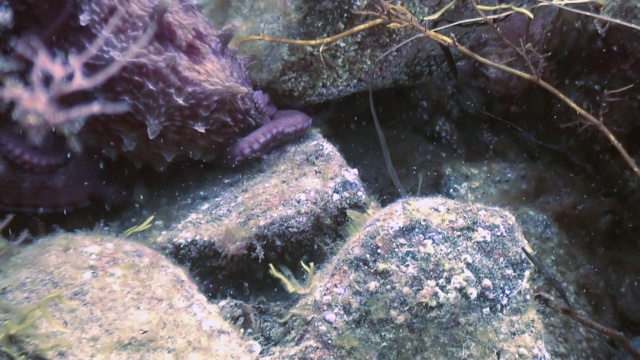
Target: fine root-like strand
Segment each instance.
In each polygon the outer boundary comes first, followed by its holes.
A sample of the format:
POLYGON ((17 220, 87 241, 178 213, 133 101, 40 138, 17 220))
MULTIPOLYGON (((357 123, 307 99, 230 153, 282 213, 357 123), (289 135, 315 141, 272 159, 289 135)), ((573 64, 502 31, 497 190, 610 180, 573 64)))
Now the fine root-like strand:
POLYGON ((540 303, 554 310, 567 316, 573 320, 583 325, 599 332, 613 339, 617 342, 635 359, 640 359, 640 353, 623 333, 620 332, 598 323, 575 311, 554 301, 553 297, 544 293, 537 293, 534 298, 540 302, 540 303))

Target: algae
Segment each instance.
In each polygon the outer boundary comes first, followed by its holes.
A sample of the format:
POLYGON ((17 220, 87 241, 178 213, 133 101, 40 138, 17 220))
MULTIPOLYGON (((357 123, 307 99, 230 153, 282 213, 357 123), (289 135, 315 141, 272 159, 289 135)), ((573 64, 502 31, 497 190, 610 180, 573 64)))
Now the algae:
POLYGON ((42 354, 60 347, 68 346, 67 340, 63 338, 58 338, 51 342, 45 342, 45 336, 37 331, 36 323, 43 318, 56 331, 67 333, 71 330, 61 325, 54 320, 49 309, 52 302, 57 302, 66 306, 76 307, 79 303, 65 299, 62 295, 62 289, 45 296, 35 303, 20 307, 15 306, 4 302, 0 302, 0 312, 5 319, 0 330, 0 351, 14 359, 25 359, 37 354, 42 354))

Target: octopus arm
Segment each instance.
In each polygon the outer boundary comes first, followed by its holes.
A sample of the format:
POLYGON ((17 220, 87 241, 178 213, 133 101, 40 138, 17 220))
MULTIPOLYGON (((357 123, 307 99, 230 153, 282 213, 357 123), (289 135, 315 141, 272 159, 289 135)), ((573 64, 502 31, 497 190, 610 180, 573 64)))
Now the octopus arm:
POLYGON ((249 159, 260 156, 290 140, 303 136, 311 128, 312 119, 306 114, 296 110, 279 110, 274 113, 270 121, 266 123, 245 137, 241 139, 231 146, 224 158, 226 163, 232 166, 249 159))

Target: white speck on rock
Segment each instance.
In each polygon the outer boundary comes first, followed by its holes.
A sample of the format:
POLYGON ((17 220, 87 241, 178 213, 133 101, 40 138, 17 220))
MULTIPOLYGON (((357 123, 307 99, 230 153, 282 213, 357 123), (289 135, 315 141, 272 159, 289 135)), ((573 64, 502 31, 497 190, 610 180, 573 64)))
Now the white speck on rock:
POLYGON ((324 320, 331 324, 333 324, 336 320, 336 316, 333 312, 327 311, 326 310, 323 314, 323 316, 324 320))

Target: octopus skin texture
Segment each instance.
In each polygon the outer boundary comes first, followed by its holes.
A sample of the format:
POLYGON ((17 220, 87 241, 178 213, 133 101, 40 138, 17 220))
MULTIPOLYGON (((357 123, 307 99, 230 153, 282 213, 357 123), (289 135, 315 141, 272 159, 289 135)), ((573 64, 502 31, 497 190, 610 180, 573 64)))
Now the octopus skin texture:
POLYGON ((189 0, 51 0, 44 6, 33 6, 35 1, 0 0, 0 8, 10 9, 11 23, 6 26, 0 25, 0 33, 1 61, 12 65, 12 70, 0 77, 0 183, 14 195, 0 194, 0 208, 15 210, 48 209, 66 209, 84 205, 90 197, 105 198, 103 189, 108 180, 88 167, 97 167, 103 159, 125 159, 137 165, 150 165, 160 172, 172 163, 190 159, 233 165, 264 154, 273 148, 305 134, 311 126, 311 118, 298 110, 277 110, 268 95, 253 89, 247 74, 248 58, 239 55, 228 45, 233 33, 232 29, 215 30, 189 0), (71 195, 80 183, 90 184, 71 195), (47 194, 39 204, 36 194, 47 194))
POLYGON ((282 142, 292 139, 298 138, 302 134, 306 133, 311 125, 311 118, 299 111, 293 110, 278 110, 271 117, 271 121, 266 123, 256 130, 237 142, 230 148, 225 157, 224 161, 231 165, 244 161, 253 157, 260 156, 264 154, 282 142))

